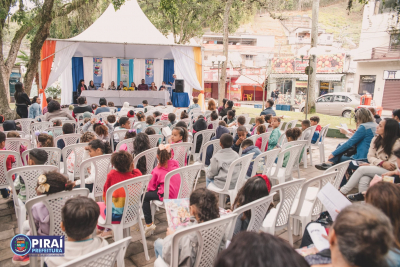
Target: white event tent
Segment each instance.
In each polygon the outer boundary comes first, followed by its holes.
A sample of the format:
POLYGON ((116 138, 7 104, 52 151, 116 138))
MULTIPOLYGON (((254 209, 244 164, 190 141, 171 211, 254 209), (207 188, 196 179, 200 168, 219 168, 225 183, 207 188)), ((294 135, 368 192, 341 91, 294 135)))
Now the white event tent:
POLYGON ((133 59, 135 62, 134 75, 136 80, 144 79, 145 67, 144 59, 162 59, 174 59, 175 71, 178 75, 178 79, 185 79, 185 90, 191 97, 192 93, 192 89, 202 90, 203 81, 199 81, 196 74, 196 64, 201 65, 201 62, 195 62, 194 47, 201 47, 197 45, 180 45, 174 44, 171 40, 166 38, 149 20, 141 9, 136 0, 131 0, 124 3, 119 10, 115 10, 111 3, 107 9, 92 25, 79 35, 69 39, 47 39, 51 41, 56 41, 54 60, 47 85, 48 88, 61 76, 61 84, 62 92, 61 100, 62 104, 68 104, 72 103, 72 92, 73 88, 72 73, 72 65, 71 61, 72 57, 83 57, 83 62, 88 61, 87 67, 83 67, 85 72, 93 72, 93 58, 103 58, 103 83, 110 84, 111 80, 116 80, 117 59, 133 59))

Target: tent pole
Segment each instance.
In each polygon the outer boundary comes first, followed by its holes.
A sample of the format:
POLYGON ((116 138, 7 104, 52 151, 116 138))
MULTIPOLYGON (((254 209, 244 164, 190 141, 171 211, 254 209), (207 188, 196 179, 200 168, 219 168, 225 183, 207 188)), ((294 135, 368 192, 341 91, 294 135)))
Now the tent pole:
POLYGON ((204 48, 202 45, 201 50, 201 60, 202 58, 201 63, 202 63, 201 66, 201 72, 202 76, 201 87, 204 92, 204 98, 202 110, 205 110, 205 96, 204 79, 204 66, 203 62, 204 56, 204 48))

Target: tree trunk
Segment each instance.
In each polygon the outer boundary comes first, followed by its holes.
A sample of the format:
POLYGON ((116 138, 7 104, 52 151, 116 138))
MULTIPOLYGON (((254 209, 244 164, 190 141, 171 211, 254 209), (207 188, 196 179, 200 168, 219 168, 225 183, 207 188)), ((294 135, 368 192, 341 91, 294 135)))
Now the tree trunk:
MULTIPOLYGON (((15 113, 14 111, 10 109, 8 98, 4 96, 7 94, 7 89, 5 85, 6 84, 4 78, 3 78, 5 75, 3 71, 5 70, 3 68, 2 73, 2 75, 0 75, 0 114, 4 116, 6 120, 14 120, 15 118, 15 113)), ((7 84, 8 86, 8 81, 7 84)))
POLYGON ((223 53, 226 58, 226 61, 222 63, 221 76, 219 82, 219 86, 218 98, 219 106, 223 106, 223 100, 225 97, 225 86, 227 74, 226 72, 228 60, 228 46, 229 42, 228 38, 229 30, 229 23, 230 11, 232 6, 233 0, 227 0, 225 7, 223 22, 223 53))
MULTIPOLYGON (((313 71, 310 78, 310 82, 308 96, 308 113, 314 113, 315 111, 315 94, 317 84, 316 80, 317 66, 317 60, 316 56, 312 56, 310 55, 311 56, 310 65, 312 67, 313 71)), ((311 41, 311 47, 317 47, 318 39, 318 18, 319 4, 319 0, 313 0, 312 17, 311 41)), ((306 108, 305 111, 307 111, 306 108)))
POLYGON ((35 35, 31 43, 30 53, 30 57, 29 61, 27 65, 27 71, 25 76, 24 85, 24 90, 29 97, 33 81, 38 70, 38 65, 40 58, 40 52, 44 42, 48 38, 49 34, 50 27, 52 22, 52 11, 54 3, 54 0, 46 0, 43 6, 41 20, 38 30, 35 35))

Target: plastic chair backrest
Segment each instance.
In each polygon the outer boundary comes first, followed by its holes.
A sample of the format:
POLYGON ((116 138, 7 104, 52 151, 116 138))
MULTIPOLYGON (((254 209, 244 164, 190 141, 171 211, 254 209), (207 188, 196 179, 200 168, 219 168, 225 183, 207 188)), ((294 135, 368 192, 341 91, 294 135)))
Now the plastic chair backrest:
POLYGON ((319 137, 316 142, 316 144, 320 143, 324 143, 325 138, 329 129, 330 124, 329 124, 325 126, 321 129, 319 136, 319 137))
POLYGON ((212 129, 216 129, 219 125, 219 120, 215 120, 213 121, 207 122, 207 126, 209 126, 211 124, 212 125, 212 129))
POLYGON ((154 147, 156 148, 151 148, 138 154, 139 155, 135 155, 134 160, 134 167, 137 168, 137 164, 140 158, 145 157, 146 161, 146 174, 151 174, 152 171, 156 165, 157 161, 158 163, 157 157, 157 153, 158 147, 154 147))
POLYGON ((163 140, 164 136, 161 134, 156 134, 154 135, 148 135, 148 136, 150 143, 150 148, 154 148, 157 147, 158 142, 159 144, 160 139, 163 140))
POLYGON ((21 161, 20 153, 18 152, 6 150, 1 150, 0 153, 0 188, 7 188, 9 185, 9 183, 7 179, 7 172, 6 163, 8 156, 12 156, 15 158, 16 162, 13 164, 12 168, 20 167, 22 166, 21 161))
POLYGON ((93 188, 92 192, 95 198, 103 195, 103 190, 104 186, 107 176, 111 169, 111 154, 107 154, 99 156, 92 157, 83 161, 80 165, 80 171, 79 171, 81 182, 81 188, 85 188, 85 168, 90 168, 92 163, 95 170, 90 171, 95 173, 95 180, 93 184, 93 188))
POLYGON ((174 155, 173 159, 178 161, 180 167, 184 167, 184 166, 188 165, 187 158, 190 153, 190 149, 192 148, 193 144, 188 142, 183 142, 181 143, 171 144, 171 149, 174 153, 174 155))
POLYGON ((337 172, 337 177, 336 177, 334 182, 331 182, 333 186, 337 189, 339 189, 341 182, 346 172, 351 161, 352 160, 347 160, 349 161, 342 162, 331 167, 324 172, 324 174, 332 172, 337 172))
POLYGON ((230 133, 233 137, 234 138, 235 138, 237 131, 237 127, 227 127, 227 128, 230 132, 230 133))
POLYGON ((304 145, 294 145, 290 147, 285 149, 282 149, 278 156, 278 159, 277 164, 275 170, 275 175, 277 175, 279 171, 279 169, 284 168, 285 170, 285 176, 287 176, 291 175, 293 167, 296 165, 296 161, 298 158, 299 153, 300 155, 302 148, 303 150, 304 145), (287 162, 286 167, 283 167, 283 161, 286 153, 289 153, 289 158, 287 162))
POLYGON ((52 123, 50 122, 44 121, 46 122, 36 122, 31 124, 30 127, 30 131, 32 136, 34 137, 35 135, 35 131, 43 132, 46 129, 52 126, 52 123))
POLYGON ((164 179, 164 199, 169 199, 169 195, 170 181, 171 179, 174 175, 179 174, 180 178, 180 185, 179 192, 177 198, 178 199, 185 198, 189 198, 192 192, 199 173, 203 167, 202 164, 192 164, 194 165, 179 168, 175 170, 171 171, 167 173, 164 179))
POLYGON ((293 146, 297 145, 301 145, 302 147, 302 148, 300 152, 297 157, 297 160, 293 162, 296 166, 298 164, 300 159, 301 153, 302 150, 304 149, 308 142, 307 140, 296 140, 298 141, 294 141, 288 142, 282 145, 281 150, 284 150, 293 146))
POLYGON ((150 125, 152 126, 147 126, 147 128, 153 128, 155 130, 156 134, 161 134, 162 132, 162 128, 164 128, 164 126, 158 125, 150 125))
POLYGON ((80 134, 64 134, 66 135, 61 135, 55 138, 54 141, 54 145, 57 146, 58 139, 59 140, 63 140, 65 145, 66 146, 73 145, 79 143, 79 141, 82 135, 80 134))
POLYGON ((30 136, 30 126, 31 124, 37 122, 34 119, 26 118, 22 119, 19 119, 15 120, 15 123, 20 123, 22 133, 23 132, 25 136, 25 137, 30 136))
MULTIPOLYGON (((147 186, 152 176, 153 175, 149 174, 129 179, 113 185, 114 186, 109 187, 106 193, 106 211, 112 211, 112 196, 115 191, 121 188, 125 189, 125 200, 123 212, 121 220, 121 224, 123 224, 123 228, 126 228, 141 222, 140 215, 143 201, 142 196, 147 190, 147 186)), ((112 212, 107 212, 105 220, 105 224, 112 224, 112 212)))
POLYGON ((195 267, 202 266, 200 267, 213 266, 215 260, 217 256, 221 242, 226 232, 230 225, 234 224, 234 221, 237 215, 232 213, 224 216, 220 218, 212 220, 184 228, 175 232, 172 237, 171 255, 170 266, 178 266, 179 260, 179 253, 181 249, 179 245, 179 242, 182 237, 195 233, 198 241, 196 261, 193 265, 195 267))
POLYGON ((47 209, 49 213, 49 220, 50 224, 49 231, 49 235, 54 235, 63 236, 67 235, 61 229, 60 224, 62 220, 61 215, 61 211, 67 200, 78 196, 82 196, 87 197, 89 193, 89 190, 85 188, 80 188, 78 189, 74 189, 70 191, 64 191, 53 194, 47 195, 43 195, 27 200, 25 205, 28 215, 31 232, 31 235, 38 235, 33 216, 31 210, 34 205, 38 203, 43 203, 47 209))
POLYGON ((115 242, 105 247, 96 250, 83 256, 79 257, 60 266, 61 267, 88 267, 92 266, 103 267, 114 267, 119 253, 122 253, 122 255, 125 255, 126 250, 129 245, 131 241, 131 237, 127 237, 115 242))
POLYGON ((77 144, 66 146, 62 149, 62 154, 64 161, 64 174, 67 174, 68 171, 67 166, 67 159, 68 157, 73 150, 75 158, 74 165, 74 177, 79 177, 80 164, 81 164, 86 146, 88 146, 88 143, 80 143, 78 144, 77 144))
POLYGON ((132 154, 134 150, 134 145, 133 145, 135 138, 128 138, 130 139, 125 139, 119 142, 116 147, 115 151, 119 151, 120 147, 124 144, 128 145, 127 146, 127 151, 132 154))
POLYGON ((264 152, 267 150, 265 149, 271 134, 271 132, 267 132, 259 135, 257 135, 257 137, 256 142, 257 140, 257 139, 262 138, 261 151, 264 152))
POLYGON ((310 145, 313 137, 313 135, 317 126, 312 126, 308 128, 303 131, 301 137, 300 136, 299 140, 306 140, 307 142, 307 148, 310 145), (305 137, 308 133, 308 139, 305 139, 305 137))
MULTIPOLYGON (((52 165, 57 167, 58 169, 60 165, 62 152, 61 149, 54 147, 41 147, 37 149, 39 149, 44 150, 47 154, 47 161, 43 164, 46 165, 52 165)), ((26 166, 28 165, 29 153, 32 149, 28 149, 30 150, 27 150, 22 153, 22 159, 24 163, 25 167, 26 166)))
POLYGON ((20 138, 24 138, 25 135, 24 134, 22 131, 3 131, 3 133, 7 136, 8 133, 11 132, 17 132, 19 134, 20 138))
POLYGON ((155 126, 160 126, 158 125, 165 127, 167 127, 170 122, 171 121, 165 120, 161 120, 159 121, 154 123, 155 126))
MULTIPOLYGON (((37 187, 38 177, 45 172, 53 171, 57 171, 58 173, 58 167, 53 166, 49 165, 41 165, 39 166, 27 166, 16 168, 11 169, 7 174, 7 178, 9 183, 13 181, 12 178, 13 174, 18 174, 23 181, 24 181, 26 190, 26 200, 28 200, 37 196, 36 187, 37 187)), ((14 197, 18 196, 17 195, 16 193, 14 197)))
POLYGON ((141 122, 137 123, 132 125, 134 126, 130 126, 138 132, 139 129, 142 132, 144 132, 146 127, 146 122, 141 122))
POLYGON ((111 148, 114 149, 114 143, 115 135, 119 136, 118 137, 119 142, 122 142, 120 141, 124 140, 126 133, 129 130, 127 129, 119 129, 121 130, 116 130, 112 132, 111 145, 112 143, 111 148))
POLYGON ((202 163, 205 167, 206 156, 208 147, 212 145, 213 147, 213 153, 211 157, 217 152, 223 148, 220 145, 220 139, 216 139, 207 142, 203 145, 201 150, 202 156, 202 163))
POLYGON ((6 138, 5 143, 5 150, 9 150, 14 151, 20 153, 20 149, 21 145, 23 145, 28 149, 32 148, 31 147, 31 142, 29 139, 21 138, 6 138))
POLYGON ((260 154, 254 159, 253 170, 251 176, 251 177, 255 176, 256 173, 260 162, 263 162, 263 170, 262 174, 265 175, 269 176, 270 174, 271 167, 272 167, 281 150, 282 149, 272 149, 274 150, 267 151, 260 154))
POLYGON ((277 215, 275 219, 275 226, 283 226, 287 224, 289 219, 291 208, 294 201, 296 195, 302 184, 304 183, 305 179, 302 179, 298 179, 280 184, 272 187, 270 194, 274 192, 278 192, 279 190, 280 201, 277 207, 278 211, 277 210, 277 215))
POLYGON ((255 153, 251 153, 251 154, 244 156, 241 157, 233 161, 229 167, 225 184, 223 189, 221 190, 225 191, 229 190, 232 178, 235 171, 235 167, 239 165, 240 170, 238 174, 238 177, 236 182, 235 189, 240 189, 244 183, 244 179, 253 155, 255 153))
POLYGON ((203 147, 203 145, 211 139, 213 135, 215 135, 216 130, 214 129, 211 129, 207 130, 203 130, 195 133, 194 138, 194 151, 196 148, 198 136, 202 136, 201 146, 199 147, 203 147))
POLYGON ((55 127, 50 127, 45 130, 45 131, 52 132, 53 139, 54 139, 59 136, 63 134, 62 127, 63 126, 53 126, 55 127))
POLYGON ((284 133, 282 133, 278 140, 277 145, 278 145, 282 147, 287 141, 286 134, 284 133))
POLYGON ((69 118, 67 117, 56 117, 51 119, 48 121, 52 123, 56 120, 61 120, 61 121, 65 120, 69 120, 69 118))

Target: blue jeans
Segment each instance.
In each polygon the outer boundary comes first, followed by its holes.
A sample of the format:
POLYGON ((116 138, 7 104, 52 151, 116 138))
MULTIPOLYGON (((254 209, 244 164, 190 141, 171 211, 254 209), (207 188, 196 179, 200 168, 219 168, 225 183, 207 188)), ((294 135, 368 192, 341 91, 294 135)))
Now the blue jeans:
POLYGON ((214 179, 210 179, 206 177, 206 186, 207 188, 210 183, 214 183, 214 179))
POLYGON ((159 238, 154 242, 155 257, 158 258, 158 256, 162 257, 162 253, 163 245, 164 240, 159 238))

